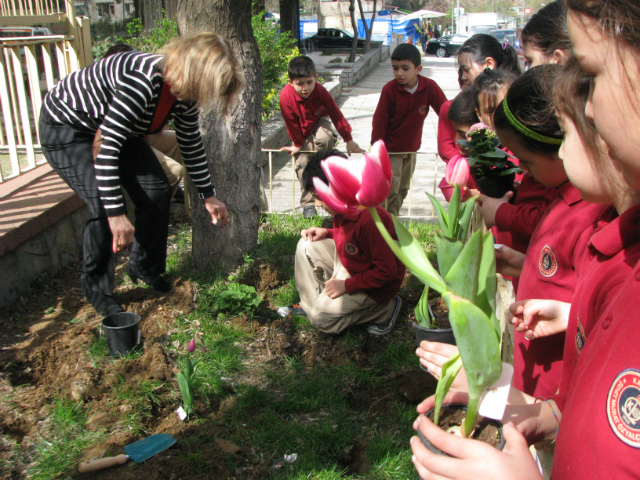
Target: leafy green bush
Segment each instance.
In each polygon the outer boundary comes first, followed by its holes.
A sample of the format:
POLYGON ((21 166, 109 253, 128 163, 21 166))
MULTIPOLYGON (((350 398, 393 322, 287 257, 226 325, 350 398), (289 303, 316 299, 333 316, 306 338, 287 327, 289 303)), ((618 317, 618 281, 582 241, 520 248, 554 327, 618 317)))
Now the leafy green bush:
POLYGON ((107 50, 116 43, 121 42, 126 43, 135 49, 142 52, 155 53, 173 38, 178 36, 178 27, 176 21, 165 16, 159 21, 157 26, 153 28, 146 34, 139 18, 130 19, 120 30, 112 30, 112 35, 100 40, 94 41, 92 51, 94 62, 102 59, 107 50), (116 34, 122 31, 126 27, 127 35, 119 36, 116 34))
POLYGON ((256 291, 254 287, 233 282, 229 284, 226 289, 218 294, 214 301, 214 306, 217 311, 231 315, 239 315, 246 313, 252 316, 254 311, 260 304, 262 300, 256 291))
POLYGON ((263 66, 263 119, 266 119, 278 109, 280 91, 288 81, 286 76, 288 63, 292 58, 299 55, 299 51, 292 40, 289 32, 278 33, 278 25, 274 22, 262 20, 265 12, 252 16, 253 32, 258 45, 263 66))

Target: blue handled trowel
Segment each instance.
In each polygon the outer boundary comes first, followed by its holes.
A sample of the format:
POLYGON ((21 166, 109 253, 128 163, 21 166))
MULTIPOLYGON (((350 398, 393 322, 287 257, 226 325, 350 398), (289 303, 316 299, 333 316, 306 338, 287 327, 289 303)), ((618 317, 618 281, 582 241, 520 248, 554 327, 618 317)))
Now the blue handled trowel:
POLYGON ((124 447, 126 453, 117 456, 97 459, 87 462, 80 463, 77 470, 81 473, 90 472, 126 463, 129 459, 137 463, 143 462, 158 453, 170 447, 176 443, 176 438, 170 434, 156 434, 142 440, 135 442, 124 447))

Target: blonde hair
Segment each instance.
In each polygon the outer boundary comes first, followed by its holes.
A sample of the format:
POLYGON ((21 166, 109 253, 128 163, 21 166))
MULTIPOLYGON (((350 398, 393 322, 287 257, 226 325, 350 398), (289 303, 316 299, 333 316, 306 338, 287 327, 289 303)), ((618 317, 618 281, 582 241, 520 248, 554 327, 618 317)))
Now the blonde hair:
POLYGON ((238 60, 228 40, 219 34, 212 32, 201 32, 191 35, 178 37, 169 43, 158 52, 165 57, 164 62, 163 77, 171 86, 171 90, 178 100, 194 102, 200 107, 208 108, 217 106, 224 114, 237 95, 245 87, 245 79, 238 60))

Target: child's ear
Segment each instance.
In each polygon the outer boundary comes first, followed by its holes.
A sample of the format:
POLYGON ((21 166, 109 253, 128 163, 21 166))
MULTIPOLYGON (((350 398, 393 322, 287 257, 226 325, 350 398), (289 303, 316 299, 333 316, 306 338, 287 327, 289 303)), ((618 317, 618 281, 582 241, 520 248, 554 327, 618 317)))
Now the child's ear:
POLYGON ((423 68, 422 65, 418 65, 416 68, 417 75, 418 74, 420 74, 423 68))
POLYGON ((293 84, 292 78, 289 78, 288 81, 289 84, 293 84))
POLYGON ((488 68, 493 69, 497 68, 497 64, 494 58, 490 57, 487 57, 485 60, 485 68, 488 68))
POLYGON ((566 52, 560 49, 556 49, 553 53, 552 60, 552 62, 556 64, 563 65, 567 62, 568 58, 566 52))

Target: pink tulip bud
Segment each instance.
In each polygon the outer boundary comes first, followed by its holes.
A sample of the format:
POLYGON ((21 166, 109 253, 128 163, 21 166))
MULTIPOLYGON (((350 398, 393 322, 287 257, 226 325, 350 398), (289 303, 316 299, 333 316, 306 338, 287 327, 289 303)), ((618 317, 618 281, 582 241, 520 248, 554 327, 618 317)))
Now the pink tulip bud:
POLYGON ((188 345, 188 350, 191 354, 192 353, 195 351, 196 345, 195 339, 191 339, 188 345))
POLYGON ((365 154, 362 160, 346 159, 339 157, 330 157, 322 161, 322 168, 327 177, 329 185, 324 184, 320 179, 314 177, 314 186, 319 197, 329 208, 343 215, 354 215, 364 208, 374 207, 383 203, 390 193, 392 176, 389 156, 383 142, 378 140, 373 146, 370 154, 365 154))
POLYGON ((466 186, 470 178, 470 168, 467 159, 462 156, 458 155, 453 157, 452 157, 446 167, 445 176, 446 181, 451 185, 458 185, 462 187, 466 186))

